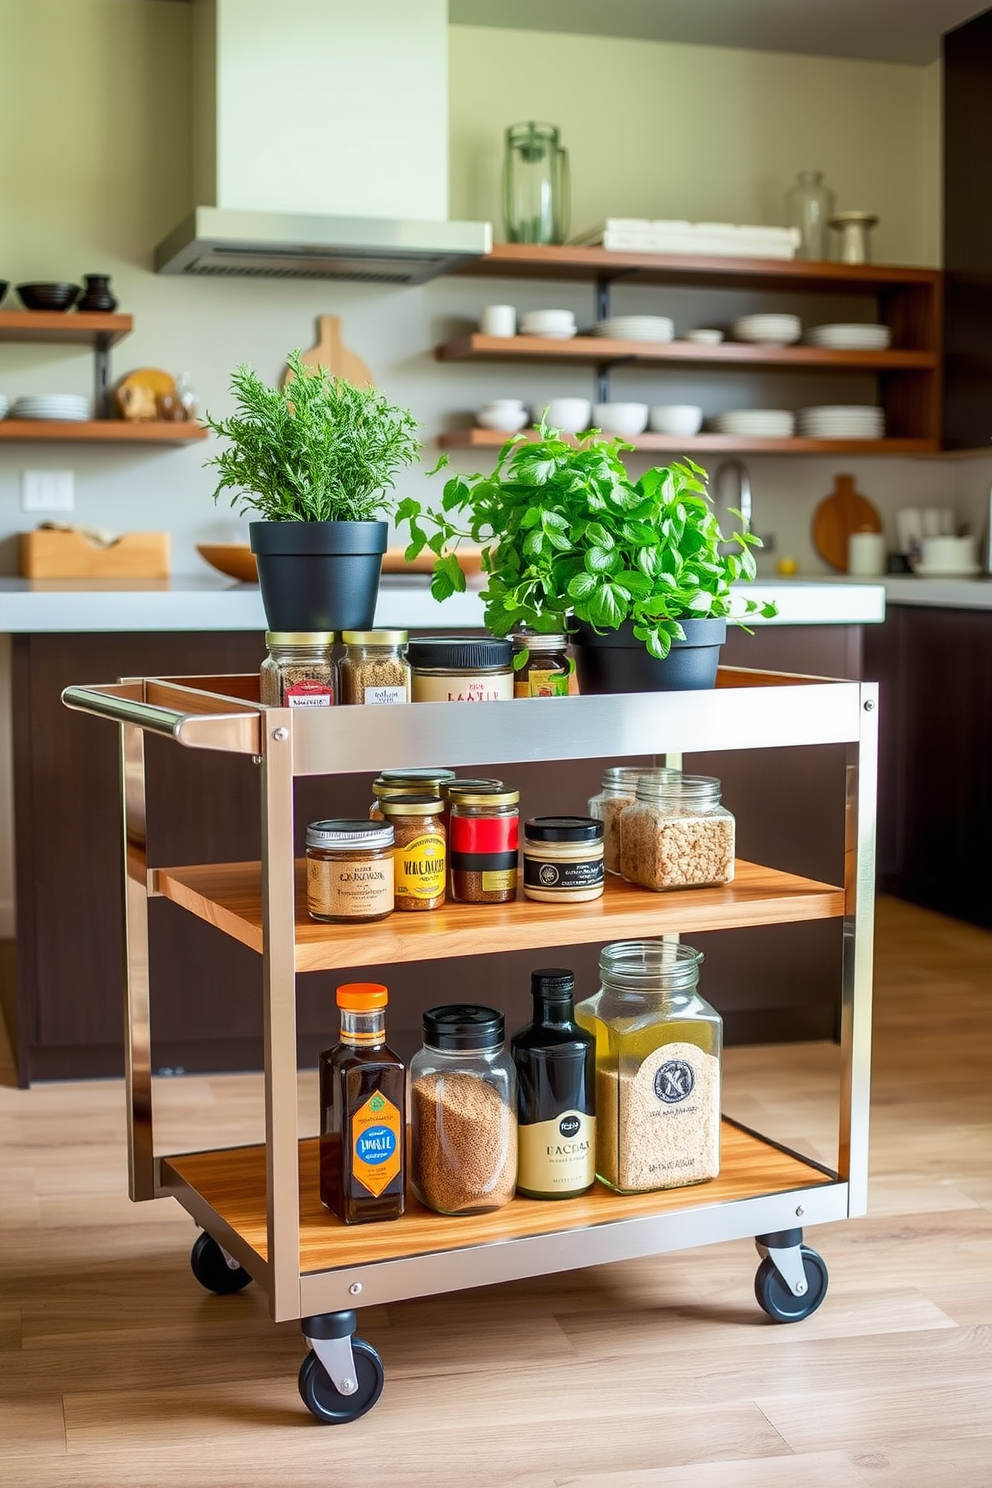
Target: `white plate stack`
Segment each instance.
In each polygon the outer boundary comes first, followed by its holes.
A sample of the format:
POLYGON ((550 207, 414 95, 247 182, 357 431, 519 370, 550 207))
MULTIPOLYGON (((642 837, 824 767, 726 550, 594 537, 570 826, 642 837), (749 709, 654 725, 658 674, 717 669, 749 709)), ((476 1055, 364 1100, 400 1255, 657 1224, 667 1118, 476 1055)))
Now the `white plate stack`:
POLYGON ((523 315, 520 324, 520 333, 525 336, 534 336, 551 339, 570 339, 576 335, 577 327, 574 313, 567 310, 550 309, 529 312, 523 315))
POLYGON ((741 437, 756 438, 791 438, 795 430, 795 416, 791 411, 770 409, 751 409, 724 412, 713 416, 709 423, 715 432, 741 437))
POLYGON ((885 422, 884 411, 880 408, 863 405, 828 405, 802 409, 798 415, 798 425, 801 436, 819 439, 861 439, 872 440, 883 439, 885 432, 885 422))
POLYGON ((605 338, 649 342, 671 342, 674 338, 674 323, 669 317, 646 315, 613 316, 594 326, 594 334, 605 338))
POLYGON ((90 418, 90 400, 83 396, 71 394, 51 394, 47 395, 27 395, 17 399, 10 410, 10 416, 15 419, 83 422, 90 418))
POLYGON ((891 345, 891 330, 887 325, 872 323, 838 323, 824 325, 810 328, 805 337, 806 344, 826 349, 841 350, 885 350, 891 345))
POLYGON ((785 345, 795 343, 801 338, 802 326, 799 317, 791 314, 751 314, 736 320, 732 326, 735 340, 752 343, 770 345, 785 345))
POLYGON ((9 405, 9 400, 7 396, 3 394, 0 394, 0 420, 6 416, 9 405))

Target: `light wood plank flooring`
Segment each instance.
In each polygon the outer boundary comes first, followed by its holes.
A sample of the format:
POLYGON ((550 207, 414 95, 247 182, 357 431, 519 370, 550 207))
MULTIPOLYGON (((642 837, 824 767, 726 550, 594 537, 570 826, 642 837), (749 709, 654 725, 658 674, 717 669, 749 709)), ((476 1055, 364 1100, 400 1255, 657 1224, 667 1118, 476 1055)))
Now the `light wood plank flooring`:
MULTIPOLYGON (((0 1070, 0 1483, 14 1487, 130 1488, 305 1485, 459 1488, 468 1483, 526 1488, 898 1488, 917 1480, 933 1488, 989 1488, 992 1474, 992 936, 891 900, 879 912, 871 1213, 868 1218, 808 1232, 830 1267, 831 1287, 822 1309, 804 1324, 773 1326, 753 1303, 754 1247, 745 1242, 367 1311, 361 1329, 385 1358, 386 1391, 372 1414, 347 1428, 320 1427, 302 1408, 294 1381, 303 1350, 297 1324, 271 1325, 255 1288, 226 1300, 202 1292, 187 1269, 194 1224, 169 1200, 134 1207, 125 1197, 121 1087, 117 1081, 52 1085, 19 1092, 0 1070)), ((815 1045, 731 1051, 726 1062, 728 1111, 829 1161, 835 1142, 837 1051, 815 1045)), ((157 1082, 162 1150, 254 1140, 259 1129, 257 1077, 227 1076, 157 1082)), ((313 1080, 301 1081, 302 1108, 313 1128, 313 1080)))

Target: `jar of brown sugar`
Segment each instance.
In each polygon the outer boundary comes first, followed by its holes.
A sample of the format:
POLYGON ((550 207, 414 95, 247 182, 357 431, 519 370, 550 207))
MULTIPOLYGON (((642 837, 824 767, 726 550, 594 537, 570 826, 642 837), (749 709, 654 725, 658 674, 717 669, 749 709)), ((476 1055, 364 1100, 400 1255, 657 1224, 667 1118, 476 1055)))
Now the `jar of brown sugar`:
POLYGON ((297 708, 326 708, 334 705, 336 698, 336 670, 332 655, 335 632, 265 632, 265 638, 268 654, 260 669, 260 700, 264 705, 297 708))
POLYGON ((343 631, 341 638, 346 650, 339 664, 339 681, 340 699, 343 704, 376 705, 406 703, 411 700, 411 670, 403 652, 409 634, 402 630, 374 630, 370 631, 343 631))
POLYGON ((385 796, 380 799, 379 806, 385 820, 394 829, 394 871, 395 909, 409 911, 427 911, 439 908, 445 901, 447 869, 446 835, 442 818, 443 804, 436 796, 421 794, 404 796, 385 796))
POLYGON ((687 775, 668 770, 639 778, 635 802, 624 810, 620 820, 620 866, 624 879, 654 891, 725 884, 734 878, 735 818, 721 803, 720 781, 713 777, 687 775))
POLYGON ((361 820, 328 819, 310 823, 306 835, 306 872, 308 913, 312 919, 330 923, 379 920, 391 913, 394 906, 394 879, 392 850, 394 838, 393 826, 361 820))
POLYGON ((442 1214, 484 1213, 505 1206, 514 1196, 517 1168, 516 1076, 513 1062, 504 1045, 504 1017, 498 1010, 486 1007, 456 1005, 433 1008, 423 1015, 423 1048, 415 1054, 410 1066, 412 1152, 412 1185, 421 1202, 442 1214))

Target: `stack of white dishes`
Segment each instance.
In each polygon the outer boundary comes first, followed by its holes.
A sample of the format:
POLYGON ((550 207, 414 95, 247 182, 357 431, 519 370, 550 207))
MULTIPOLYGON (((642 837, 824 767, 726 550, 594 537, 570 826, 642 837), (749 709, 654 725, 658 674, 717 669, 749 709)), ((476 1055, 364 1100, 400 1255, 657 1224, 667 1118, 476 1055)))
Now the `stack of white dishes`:
POLYGON ((671 342, 674 338, 674 323, 670 318, 662 316, 642 315, 612 316, 594 326, 594 335, 610 338, 651 342, 671 342))
POLYGON ((11 417, 17 419, 29 419, 63 421, 87 421, 90 417, 90 400, 84 396, 68 394, 52 394, 50 395, 27 395, 17 399, 10 410, 11 417))
POLYGON ((771 409, 750 409, 748 410, 728 411, 714 416, 710 422, 715 432, 741 437, 764 438, 791 438, 795 430, 795 416, 791 411, 771 409))
POLYGON ((807 344, 827 349, 842 350, 883 350, 888 348, 891 342, 891 330, 887 325, 872 323, 838 323, 811 327, 804 338, 807 344))
POLYGON ((801 322, 798 316, 790 314, 754 314, 738 318, 733 325, 733 336, 740 341, 770 345, 785 345, 794 343, 799 340, 802 330, 801 322))
POLYGON ((884 411, 880 408, 864 405, 828 405, 801 409, 798 415, 798 424, 801 435, 812 438, 825 439, 882 439, 885 433, 884 411))
POLYGON ((942 535, 922 538, 920 557, 914 568, 916 574, 925 577, 973 577, 982 571, 977 559, 977 542, 974 536, 942 535))
POLYGON ((486 429, 508 433, 517 433, 529 423, 529 416, 521 399, 499 399, 486 402, 476 415, 478 425, 486 429))
POLYGON ((648 420, 648 405, 641 403, 614 402, 595 404, 592 411, 593 425, 606 433, 629 437, 636 436, 644 431, 648 420))
POLYGON ((527 336, 534 336, 552 339, 570 339, 576 335, 577 327, 574 313, 567 310, 550 309, 528 312, 523 315, 520 324, 520 334, 527 336))
POLYGON ((7 396, 3 394, 0 394, 0 419, 6 416, 9 405, 9 400, 7 396))

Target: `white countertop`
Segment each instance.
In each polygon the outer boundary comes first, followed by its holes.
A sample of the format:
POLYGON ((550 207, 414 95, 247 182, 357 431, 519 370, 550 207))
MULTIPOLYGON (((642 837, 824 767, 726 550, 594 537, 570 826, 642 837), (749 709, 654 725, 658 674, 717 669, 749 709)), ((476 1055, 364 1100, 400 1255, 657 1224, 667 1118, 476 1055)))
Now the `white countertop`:
MULTIPOLYGON (((263 631, 266 627, 258 588, 206 575, 159 581, 33 581, 15 578, 0 579, 0 633, 151 631, 263 631)), ((796 579, 758 582, 740 587, 742 595, 760 602, 776 600, 780 613, 772 622, 756 616, 747 623, 757 626, 879 623, 884 617, 885 593, 881 582, 853 583, 796 579)), ((470 590, 439 605, 431 596, 425 579, 384 578, 375 615, 376 626, 408 628, 472 629, 482 626, 482 605, 477 592, 470 590)))

